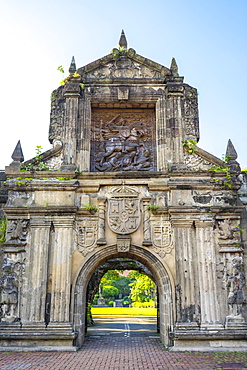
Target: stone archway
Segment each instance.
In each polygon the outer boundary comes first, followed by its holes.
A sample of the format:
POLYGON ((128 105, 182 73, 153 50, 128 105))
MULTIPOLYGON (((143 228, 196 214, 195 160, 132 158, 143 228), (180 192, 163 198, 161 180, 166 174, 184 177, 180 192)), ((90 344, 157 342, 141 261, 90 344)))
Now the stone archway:
POLYGON ((83 265, 78 275, 74 286, 73 299, 73 309, 72 318, 74 329, 78 334, 74 344, 78 347, 82 346, 84 340, 85 332, 86 301, 87 287, 90 279, 96 268, 109 259, 116 258, 130 258, 134 260, 139 261, 145 265, 152 273, 158 288, 159 294, 160 320, 160 336, 164 345, 168 346, 172 345, 171 341, 169 337, 169 332, 173 329, 174 317, 173 307, 174 297, 174 288, 169 273, 168 268, 152 253, 137 246, 131 245, 129 252, 117 252, 115 244, 111 246, 108 246, 92 255, 83 265))

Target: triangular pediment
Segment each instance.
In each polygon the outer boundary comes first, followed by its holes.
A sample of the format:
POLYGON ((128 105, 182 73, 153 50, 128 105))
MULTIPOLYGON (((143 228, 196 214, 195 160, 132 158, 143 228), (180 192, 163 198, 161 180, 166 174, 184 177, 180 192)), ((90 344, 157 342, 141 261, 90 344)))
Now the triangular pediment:
POLYGON ((217 168, 215 167, 223 168, 227 166, 222 160, 202 149, 197 146, 196 145, 194 153, 189 153, 185 148, 184 155, 184 160, 186 165, 190 170, 197 171, 209 171, 212 169, 217 168))
POLYGON ((162 65, 140 55, 136 53, 134 49, 122 50, 117 49, 113 49, 112 53, 109 54, 85 66, 78 69, 77 71, 82 77, 84 81, 91 80, 97 80, 131 78, 132 79, 161 79, 168 75, 172 74, 170 69, 162 65))

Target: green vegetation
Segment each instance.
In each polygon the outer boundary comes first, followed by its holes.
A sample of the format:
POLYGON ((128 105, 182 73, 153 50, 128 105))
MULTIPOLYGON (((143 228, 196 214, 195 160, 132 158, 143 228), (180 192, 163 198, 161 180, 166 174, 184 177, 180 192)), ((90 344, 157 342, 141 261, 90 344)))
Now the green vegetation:
POLYGON ((111 52, 113 55, 113 60, 117 61, 120 57, 120 56, 124 55, 127 51, 124 47, 119 46, 118 48, 113 48, 115 49, 111 50, 111 52))
POLYGON ((63 181, 70 180, 74 178, 72 177, 56 177, 56 179, 63 181))
POLYGON ((119 307, 92 307, 91 311, 93 315, 157 315, 157 309, 155 308, 139 308, 119 307))
POLYGON ((147 276, 138 272, 139 271, 132 271, 129 273, 129 277, 133 278, 133 280, 131 284, 130 282, 131 290, 130 297, 133 303, 133 306, 142 307, 145 307, 145 305, 143 306, 143 303, 146 303, 151 301, 151 305, 154 306, 154 302, 153 300, 155 292, 155 283, 147 276), (142 303, 142 305, 138 305, 138 303, 142 303))
POLYGON ((0 221, 0 243, 4 243, 6 240, 6 232, 7 222, 6 218, 2 218, 0 221))
POLYGON ((154 205, 149 204, 148 207, 149 210, 152 211, 156 211, 159 207, 160 206, 154 205))
POLYGON ((184 140, 182 141, 182 145, 186 148, 189 154, 191 154, 195 152, 197 148, 197 140, 195 139, 190 139, 188 140, 184 140))
POLYGON ((89 211, 91 214, 95 214, 97 212, 98 208, 95 206, 89 203, 85 204, 83 207, 84 209, 89 211))
MULTIPOLYGON (((121 300, 124 307, 131 305, 136 308, 153 308, 155 305, 154 299, 155 295, 155 285, 153 281, 147 276, 142 274, 137 271, 130 271, 128 276, 123 276, 120 271, 113 270, 109 270, 102 278, 100 284, 102 295, 105 300, 107 305, 112 307, 114 302, 116 299, 121 300)), ((96 305, 99 294, 96 294, 94 298, 93 304, 96 305)))
POLYGON ((42 161, 43 157, 41 154, 43 149, 42 146, 37 145, 35 149, 36 153, 35 159, 33 163, 30 163, 26 165, 21 164, 21 168, 20 166, 21 171, 48 171, 49 169, 49 167, 42 161))

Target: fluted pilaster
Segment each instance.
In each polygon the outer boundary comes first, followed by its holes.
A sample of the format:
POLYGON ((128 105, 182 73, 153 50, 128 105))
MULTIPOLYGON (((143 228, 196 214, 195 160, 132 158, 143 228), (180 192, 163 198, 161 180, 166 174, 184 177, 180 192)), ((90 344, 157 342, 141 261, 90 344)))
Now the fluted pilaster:
POLYGON ((176 219, 171 221, 174 228, 175 254, 176 262, 176 292, 177 314, 177 324, 183 323, 183 327, 187 325, 191 326, 192 324, 196 325, 199 320, 199 307, 198 302, 199 294, 197 280, 197 273, 198 275, 197 266, 195 238, 195 229, 193 220, 180 220, 176 219))
POLYGON ((45 304, 47 284, 48 248, 49 250, 49 237, 51 221, 40 217, 31 217, 30 230, 31 235, 30 244, 30 248, 27 255, 27 261, 28 279, 24 285, 27 290, 23 295, 23 311, 21 317, 23 323, 30 322, 44 322, 45 312, 45 304))
POLYGON ((197 247, 198 269, 198 278, 200 289, 201 324, 201 327, 209 328, 218 328, 222 326, 220 322, 220 308, 218 300, 217 291, 216 261, 216 254, 215 250, 214 233, 213 231, 214 221, 196 221, 196 237, 197 247))
POLYGON ((55 227, 55 233, 53 249, 53 258, 51 282, 51 306, 50 321, 52 322, 69 322, 70 293, 71 285, 71 260, 72 256, 73 234, 73 224, 74 216, 65 216, 63 217, 57 217, 53 219, 54 229, 55 227))

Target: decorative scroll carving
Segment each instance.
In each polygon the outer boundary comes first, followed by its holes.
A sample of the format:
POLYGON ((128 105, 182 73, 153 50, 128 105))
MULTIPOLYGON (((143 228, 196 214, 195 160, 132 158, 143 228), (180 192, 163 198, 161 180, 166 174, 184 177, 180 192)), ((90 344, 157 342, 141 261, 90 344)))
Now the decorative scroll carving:
POLYGON ((160 78, 163 73, 160 72, 144 65, 134 61, 126 57, 122 57, 117 60, 109 62, 95 69, 91 72, 87 73, 87 78, 97 79, 116 78, 160 78))
POLYGON ((152 240, 155 252, 159 254, 163 259, 167 253, 170 253, 173 247, 173 237, 172 231, 171 224, 169 221, 165 221, 161 219, 154 219, 151 224, 151 228, 152 240))
POLYGON ((98 227, 98 223, 97 219, 92 220, 90 219, 85 219, 78 221, 76 226, 77 246, 78 249, 85 257, 88 253, 93 251, 96 245, 98 227))
POLYGON ((152 109, 147 109, 140 112, 135 110, 128 111, 112 109, 106 110, 94 109, 92 118, 91 165, 92 171, 145 171, 154 170, 155 166, 154 159, 154 129, 155 125, 154 118, 154 113, 152 109))
POLYGON ((23 274, 25 266, 24 262, 19 259, 19 257, 13 257, 13 259, 5 256, 3 263, 3 275, 0 281, 0 285, 1 297, 0 303, 2 312, 2 317, 0 321, 13 322, 18 320, 17 305, 18 307, 18 291, 20 283, 21 278, 23 274))
POLYGON ((23 220, 17 219, 19 220, 9 220, 7 224, 6 237, 6 243, 4 244, 14 244, 12 245, 19 244, 26 244, 26 241, 28 232, 29 220, 23 220))
POLYGON ((197 95, 197 91, 196 89, 186 85, 185 89, 184 112, 185 132, 190 138, 194 137, 195 138, 199 138, 199 125, 198 106, 197 95))
POLYGON ((140 201, 138 197, 138 193, 134 187, 133 188, 125 185, 121 186, 112 188, 111 197, 108 201, 108 221, 110 229, 115 233, 124 235, 132 233, 137 230, 140 224, 140 201))
POLYGON ((129 235, 118 235, 117 238, 117 248, 118 252, 128 252, 130 250, 131 238, 129 235))
POLYGON ((204 159, 200 156, 195 153, 189 154, 185 151, 184 152, 184 157, 185 163, 189 169, 198 170, 210 170, 212 167, 212 163, 209 162, 204 159))

